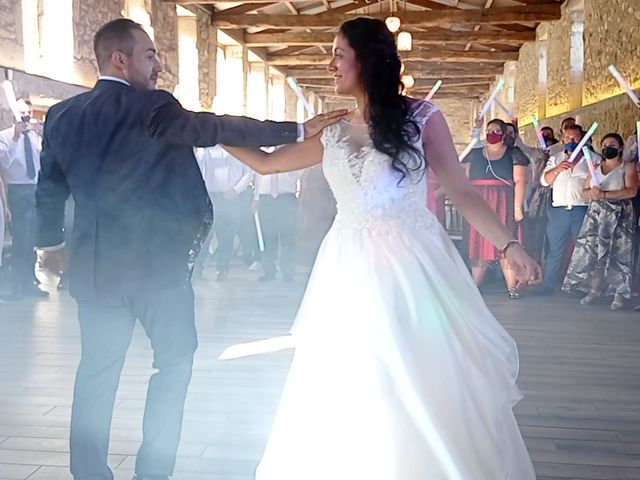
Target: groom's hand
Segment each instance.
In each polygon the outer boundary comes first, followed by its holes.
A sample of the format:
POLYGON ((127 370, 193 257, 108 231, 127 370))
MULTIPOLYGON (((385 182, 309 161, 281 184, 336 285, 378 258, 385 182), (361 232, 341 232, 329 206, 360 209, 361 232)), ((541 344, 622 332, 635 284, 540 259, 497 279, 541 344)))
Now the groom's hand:
POLYGON ((304 135, 305 139, 313 137, 320 133, 326 127, 335 123, 345 116, 350 111, 347 109, 342 109, 320 114, 304 123, 304 135))

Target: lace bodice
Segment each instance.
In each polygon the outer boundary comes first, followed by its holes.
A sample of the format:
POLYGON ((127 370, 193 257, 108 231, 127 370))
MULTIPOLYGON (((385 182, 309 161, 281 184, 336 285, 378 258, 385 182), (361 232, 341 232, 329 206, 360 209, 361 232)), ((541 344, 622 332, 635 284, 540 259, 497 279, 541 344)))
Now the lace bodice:
MULTIPOLYGON (((391 157, 375 149, 368 132, 368 126, 350 123, 343 120, 325 129, 322 136, 322 141, 324 148, 323 171, 337 201, 337 212, 334 227, 339 228, 376 229, 393 227, 399 224, 419 227, 435 218, 426 211, 427 185, 426 178, 417 176, 406 178, 399 184, 402 175, 391 167, 391 157)), ((421 129, 437 108, 434 104, 423 101, 417 101, 412 108, 412 117, 421 129)), ((420 138, 415 145, 422 153, 422 143, 420 138)))

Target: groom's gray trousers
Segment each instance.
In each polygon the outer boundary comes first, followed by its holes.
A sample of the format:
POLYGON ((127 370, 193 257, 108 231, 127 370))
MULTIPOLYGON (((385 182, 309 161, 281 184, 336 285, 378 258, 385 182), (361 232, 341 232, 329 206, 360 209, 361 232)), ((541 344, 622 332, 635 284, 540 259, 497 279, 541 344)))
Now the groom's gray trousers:
MULTIPOLYGON (((194 299, 192 287, 187 285, 128 298, 106 305, 78 303, 78 316, 80 325, 82 354, 76 377, 72 410, 70 444, 71 450, 71 471, 75 480, 113 480, 113 474, 107 465, 107 458, 112 416, 116 394, 125 357, 137 320, 139 320, 150 340, 153 351, 153 367, 158 371, 151 376, 148 387, 143 424, 143 441, 137 455, 136 474, 148 476, 167 476, 173 473, 181 430, 185 398, 192 371, 193 356, 198 344, 194 316, 194 299)), ((140 377, 132 376, 130 381, 137 384, 140 377)))

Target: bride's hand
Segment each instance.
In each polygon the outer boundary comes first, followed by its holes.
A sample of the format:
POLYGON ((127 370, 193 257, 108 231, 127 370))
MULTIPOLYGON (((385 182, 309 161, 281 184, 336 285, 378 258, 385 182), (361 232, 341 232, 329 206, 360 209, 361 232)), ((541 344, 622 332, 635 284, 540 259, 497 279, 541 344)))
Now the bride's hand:
POLYGON ((524 286, 533 285, 542 282, 542 272, 541 268, 526 252, 520 244, 516 244, 508 249, 507 248, 506 257, 507 262, 510 268, 514 273, 519 286, 524 286))

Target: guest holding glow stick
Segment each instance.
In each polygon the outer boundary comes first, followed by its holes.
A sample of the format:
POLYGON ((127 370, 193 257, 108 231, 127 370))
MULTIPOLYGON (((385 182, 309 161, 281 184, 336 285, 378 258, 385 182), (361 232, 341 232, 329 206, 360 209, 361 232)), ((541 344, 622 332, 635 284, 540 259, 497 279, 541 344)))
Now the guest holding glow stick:
MULTIPOLYGON (((596 298, 602 295, 613 295, 613 300, 610 306, 611 310, 621 310, 631 295, 632 263, 632 240, 634 229, 634 219, 632 201, 638 190, 638 177, 634 164, 625 163, 622 158, 624 143, 622 137, 616 133, 609 133, 604 138, 601 145, 603 158, 599 165, 593 167, 592 175, 586 178, 582 196, 590 201, 562 288, 565 292, 580 291, 587 293, 579 302, 583 305, 592 304, 596 298)), ((587 162, 590 154, 586 152, 587 162)))
MULTIPOLYGON (((534 293, 543 295, 550 294, 561 287, 562 281, 564 275, 563 268, 565 256, 578 235, 587 209, 587 200, 581 195, 586 179, 590 177, 589 170, 582 152, 577 155, 575 162, 570 163, 569 158, 582 141, 584 133, 581 125, 573 125, 566 128, 563 138, 564 151, 550 158, 540 178, 541 186, 552 186, 552 205, 549 211, 546 233, 549 245, 549 250, 546 260, 543 283, 534 293)), ((600 157, 595 153, 594 157, 599 161, 600 157)))

